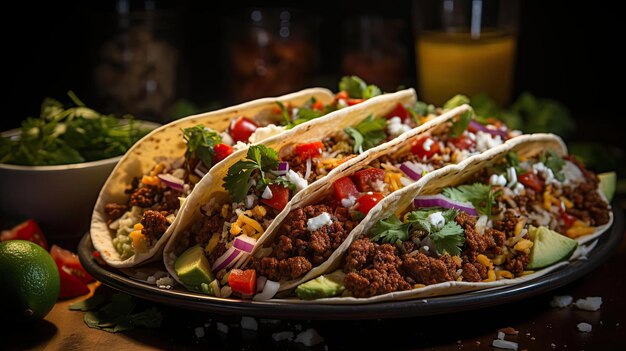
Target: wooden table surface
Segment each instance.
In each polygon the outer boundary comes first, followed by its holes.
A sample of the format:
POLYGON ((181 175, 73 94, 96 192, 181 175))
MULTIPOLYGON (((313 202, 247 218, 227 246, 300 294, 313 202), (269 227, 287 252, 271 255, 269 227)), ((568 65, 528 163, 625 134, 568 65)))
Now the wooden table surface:
MULTIPOLYGON (((83 321, 84 312, 69 310, 67 306, 86 297, 58 302, 45 319, 29 326, 10 326, 4 328, 1 349, 16 350, 139 350, 162 349, 178 350, 201 349, 290 350, 294 349, 319 350, 347 350, 380 348, 389 349, 444 350, 490 350, 500 328, 511 327, 520 332, 517 336, 505 338, 519 343, 519 350, 626 350, 626 241, 622 240, 618 250, 596 270, 575 282, 548 293, 524 300, 485 309, 434 316, 387 320, 353 321, 321 321, 259 320, 257 331, 240 328, 241 316, 221 316, 160 305, 155 305, 163 314, 163 324, 157 329, 142 328, 115 334, 89 328, 83 321), (553 308, 548 304, 554 295, 571 295, 574 299, 596 296, 602 297, 603 303, 600 310, 595 312, 579 310, 573 307, 553 308), (309 349, 298 343, 288 341, 274 342, 271 336, 273 332, 290 331, 296 333, 313 327, 325 341, 309 349), (590 333, 579 332, 576 325, 585 321, 594 327, 590 333), (217 331, 218 322, 230 326, 227 334, 217 331), (196 329, 205 333, 201 338, 196 336, 196 329)), ((112 293, 111 289, 99 283, 94 283, 89 286, 99 294, 112 293)))

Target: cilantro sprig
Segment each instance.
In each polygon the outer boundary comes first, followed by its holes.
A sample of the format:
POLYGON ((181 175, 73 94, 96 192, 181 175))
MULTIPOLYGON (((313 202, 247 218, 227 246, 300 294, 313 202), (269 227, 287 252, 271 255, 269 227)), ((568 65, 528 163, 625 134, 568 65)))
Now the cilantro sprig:
POLYGON ((565 163, 565 161, 553 150, 549 149, 541 155, 540 159, 544 164, 547 168, 551 169, 556 179, 562 182, 565 178, 564 174, 561 171, 565 163))
POLYGON ((495 199, 496 195, 493 190, 491 185, 480 183, 475 183, 473 184, 468 184, 455 187, 447 187, 442 190, 442 194, 452 200, 462 202, 470 202, 476 209, 479 213, 491 217, 492 208, 495 203, 495 199))
POLYGON ((213 165, 213 158, 215 154, 214 150, 214 146, 222 142, 222 138, 218 133, 210 129, 200 125, 197 125, 193 127, 182 129, 183 137, 187 145, 185 156, 188 165, 192 159, 198 159, 204 163, 207 168, 211 168, 213 165))
POLYGON ((368 99, 382 94, 381 89, 375 85, 369 85, 360 78, 356 76, 343 76, 339 83, 339 90, 347 92, 350 98, 364 99, 368 99))
POLYGON ((313 96, 308 103, 298 109, 294 120, 291 115, 283 103, 279 101, 275 102, 278 106, 282 116, 285 122, 286 129, 291 129, 296 126, 300 124, 305 123, 312 120, 323 116, 330 111, 321 111, 312 109, 311 106, 317 101, 313 96))
POLYGON ((354 127, 348 127, 343 130, 354 140, 354 144, 353 148, 355 153, 369 149, 378 145, 387 137, 385 132, 386 122, 385 118, 375 118, 371 115, 354 127))
POLYGON ((266 172, 276 168, 278 165, 278 155, 276 151, 263 145, 254 145, 249 148, 247 154, 246 159, 239 161, 229 168, 227 175, 223 180, 224 186, 228 191, 237 203, 243 200, 251 187, 250 178, 255 171, 259 171, 261 176, 258 182, 259 184, 268 185, 273 181, 266 176, 266 172))

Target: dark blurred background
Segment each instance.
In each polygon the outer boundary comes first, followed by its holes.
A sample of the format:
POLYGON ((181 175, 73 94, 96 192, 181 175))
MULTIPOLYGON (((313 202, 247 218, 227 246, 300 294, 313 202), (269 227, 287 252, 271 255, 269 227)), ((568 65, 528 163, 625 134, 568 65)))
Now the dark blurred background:
MULTIPOLYGON (((344 73, 356 73, 390 91, 400 86, 417 87, 411 19, 412 1, 256 2, 220 3, 220 9, 212 1, 109 1, 89 2, 73 1, 47 2, 35 5, 27 2, 12 3, 13 8, 4 10, 4 15, 17 21, 2 21, 5 93, 5 111, 0 119, 1 130, 17 127, 26 116, 37 116, 42 99, 49 96, 68 103, 66 92, 71 89, 88 105, 106 112, 130 112, 139 117, 164 122, 199 111, 205 111, 256 97, 275 95, 305 87, 325 86, 335 91, 338 80, 344 73), (262 35, 249 25, 260 15, 270 26, 262 35), (359 49, 364 47, 379 56, 376 65, 368 65, 368 58, 359 57, 359 49), (144 25, 144 30, 129 30, 134 24, 144 25), (252 48, 251 42, 261 43, 262 49, 252 48), (259 14, 250 11, 254 8, 263 9, 259 14), (375 36, 373 40, 363 39, 365 35, 375 36), (266 77, 263 81, 253 78, 259 75, 266 77), (254 65, 264 59, 266 65, 254 65), (368 79, 368 71, 376 80, 368 79)), ((624 69, 616 47, 622 42, 618 4, 562 1, 522 1, 516 68, 514 82, 514 97, 527 90, 537 96, 558 100, 569 109, 578 127, 569 140, 600 142, 623 149, 624 139, 615 124, 621 117, 622 90, 612 87, 620 87, 624 69)))

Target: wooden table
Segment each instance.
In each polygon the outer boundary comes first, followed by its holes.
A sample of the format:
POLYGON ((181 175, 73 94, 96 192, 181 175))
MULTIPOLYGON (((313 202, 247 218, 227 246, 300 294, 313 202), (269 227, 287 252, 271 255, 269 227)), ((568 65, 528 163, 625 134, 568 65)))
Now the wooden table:
MULTIPOLYGON (((45 319, 31 326, 10 326, 3 330, 3 349, 16 350, 28 349, 41 350, 76 350, 215 349, 278 350, 307 349, 365 349, 490 350, 500 328, 511 327, 520 332, 517 336, 505 338, 519 343, 519 350, 626 350, 626 251, 626 241, 623 240, 615 254, 596 270, 579 280, 546 294, 525 300, 485 309, 438 316, 387 320, 355 321, 277 321, 259 320, 258 331, 241 329, 241 316, 220 316, 157 305, 165 317, 159 329, 141 329, 115 334, 88 328, 83 321, 83 312, 69 311, 68 305, 85 297, 59 302, 45 319), (569 307, 559 309, 550 307, 549 302, 554 295, 571 295, 575 299, 599 295, 604 299, 601 309, 596 312, 584 311, 569 307), (274 342, 270 334, 283 331, 297 331, 313 328, 326 340, 312 348, 306 348, 300 344, 288 341, 274 342), (594 327, 590 333, 579 333, 576 325, 581 322, 588 322, 594 327), (218 322, 229 326, 228 335, 217 331, 218 322), (197 327, 204 333, 203 337, 196 337, 197 327)), ((95 283, 90 286, 99 293, 111 292, 108 287, 95 283)))

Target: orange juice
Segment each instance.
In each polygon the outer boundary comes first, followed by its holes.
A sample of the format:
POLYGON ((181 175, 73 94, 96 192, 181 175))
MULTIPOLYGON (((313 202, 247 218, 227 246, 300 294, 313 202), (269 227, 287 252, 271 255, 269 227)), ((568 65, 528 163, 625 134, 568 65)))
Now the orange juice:
POLYGON ((484 33, 477 39, 472 38, 469 33, 424 33, 419 36, 416 43, 416 56, 418 63, 418 75, 420 100, 435 104, 439 106, 456 94, 460 93, 470 96, 480 93, 486 93, 498 103, 504 105, 508 103, 511 93, 516 41, 514 36, 501 33, 484 33))

